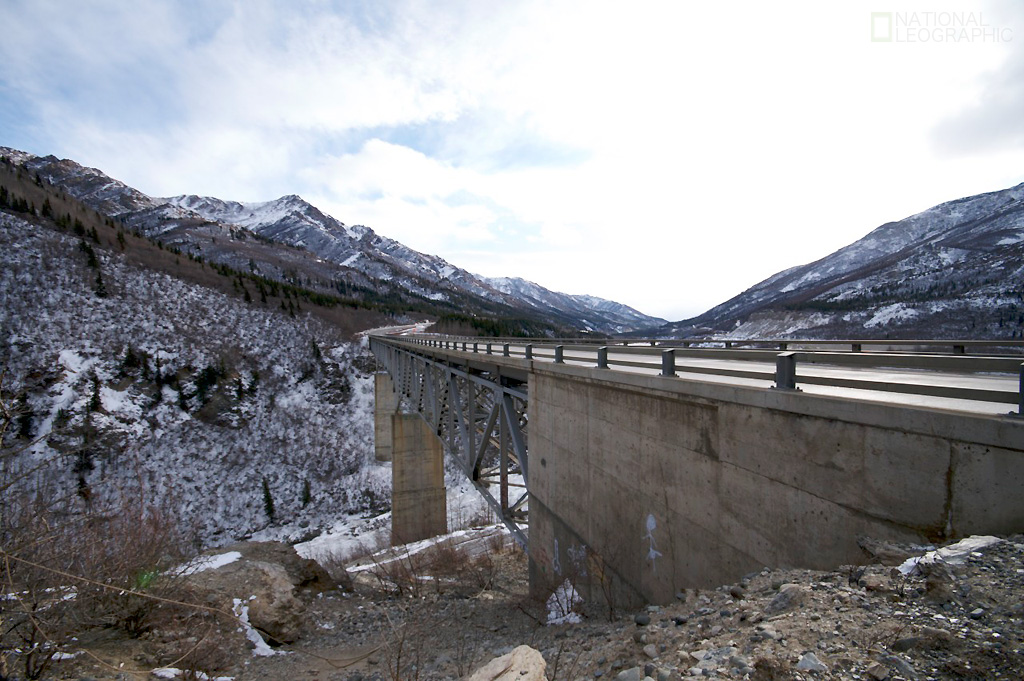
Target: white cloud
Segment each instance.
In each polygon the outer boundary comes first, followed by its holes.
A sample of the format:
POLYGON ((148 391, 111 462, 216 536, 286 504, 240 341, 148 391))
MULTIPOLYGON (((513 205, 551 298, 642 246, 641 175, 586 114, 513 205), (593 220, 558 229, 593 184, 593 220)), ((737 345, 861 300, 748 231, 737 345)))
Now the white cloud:
POLYGON ((950 1, 906 0, 891 7, 805 1, 722 3, 556 1, 312 3, 286 6, 265 0, 201 8, 171 1, 134 5, 50 1, 13 3, 5 12, 10 26, 0 47, 2 112, 21 111, 16 134, 32 152, 64 154, 101 169, 151 194, 199 193, 255 201, 297 192, 345 222, 358 222, 473 271, 525 277, 554 288, 623 300, 645 311, 674 318, 697 314, 780 269, 819 258, 881 224, 959 196, 1000 188, 1024 180, 1018 63, 1024 32, 1024 12, 987 2, 965 9, 950 1), (1012 44, 891 44, 870 42, 870 14, 877 9, 905 12, 979 12, 991 23, 1015 31, 1012 44))

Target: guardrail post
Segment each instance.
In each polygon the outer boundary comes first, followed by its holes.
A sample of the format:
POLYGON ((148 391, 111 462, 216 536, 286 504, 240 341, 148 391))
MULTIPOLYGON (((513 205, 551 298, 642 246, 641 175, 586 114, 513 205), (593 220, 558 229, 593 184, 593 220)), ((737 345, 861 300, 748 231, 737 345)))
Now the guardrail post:
POLYGON ((661 376, 674 377, 676 376, 675 369, 675 350, 673 349, 662 350, 662 367, 661 376))
POLYGON ((564 363, 563 358, 563 345, 557 345, 554 350, 554 363, 564 363))
POLYGON ((1017 416, 1024 417, 1024 363, 1022 363, 1020 368, 1019 391, 1019 402, 1017 416))
POLYGON ((963 345, 958 344, 953 346, 953 350, 954 354, 965 354, 965 346, 963 345))
POLYGON ((525 358, 529 360, 530 359, 532 359, 533 355, 532 350, 533 352, 533 345, 528 343, 525 347, 525 358))
POLYGON ((475 342, 473 344, 473 353, 478 353, 478 344, 479 343, 475 342))
POLYGON ((796 389, 796 352, 782 352, 777 355, 776 374, 776 388, 784 390, 792 390, 796 389))
POLYGON ((857 353, 862 351, 862 344, 858 343, 853 343, 851 347, 851 351, 857 353))
POLYGON ((468 343, 464 341, 462 344, 462 351, 467 351, 467 347, 468 343))
POLYGON ((490 355, 493 354, 492 351, 492 343, 486 343, 486 354, 490 355))
POLYGON ((780 342, 779 345, 778 349, 781 351, 786 351, 788 348, 788 343, 784 342, 780 342))
POLYGON ((508 343, 503 343, 503 356, 505 357, 509 357, 510 355, 510 344, 508 343))
POLYGON ((597 368, 606 369, 608 368, 608 346, 603 346, 598 348, 597 357, 597 368))

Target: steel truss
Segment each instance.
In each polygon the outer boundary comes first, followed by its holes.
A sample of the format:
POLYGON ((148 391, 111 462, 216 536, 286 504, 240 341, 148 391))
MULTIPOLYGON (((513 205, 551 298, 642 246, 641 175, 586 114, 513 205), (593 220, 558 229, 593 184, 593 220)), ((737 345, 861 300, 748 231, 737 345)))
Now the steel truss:
POLYGON ((430 426, 474 485, 497 512, 516 540, 525 548, 527 544, 528 468, 527 429, 528 423, 526 386, 504 377, 454 366, 372 339, 370 345, 379 365, 391 375, 396 389, 408 410, 417 412, 430 426), (498 493, 497 499, 492 491, 495 487, 498 493))

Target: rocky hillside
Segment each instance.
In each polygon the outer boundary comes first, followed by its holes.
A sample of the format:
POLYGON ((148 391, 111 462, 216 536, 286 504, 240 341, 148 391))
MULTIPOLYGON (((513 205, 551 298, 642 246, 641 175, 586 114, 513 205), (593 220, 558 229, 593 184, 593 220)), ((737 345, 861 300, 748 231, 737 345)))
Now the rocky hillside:
POLYGON ((658 333, 677 336, 716 334, 747 338, 760 337, 937 337, 1020 338, 1024 332, 1024 184, 1015 187, 944 203, 902 220, 882 225, 863 238, 815 262, 782 271, 695 318, 662 327, 658 333))
POLYGON ((419 253, 362 225, 346 225, 294 195, 259 203, 242 203, 192 195, 162 198, 148 196, 96 170, 50 156, 40 157, 0 146, 0 153, 25 171, 75 197, 106 216, 116 218, 120 224, 195 257, 258 273, 275 280, 298 283, 324 293, 383 307, 391 311, 405 311, 436 316, 460 314, 523 320, 520 331, 566 335, 588 329, 611 334, 655 325, 665 322, 612 301, 555 293, 531 283, 528 295, 515 286, 499 286, 435 256, 419 253))
POLYGON ((150 504, 165 511, 203 543, 226 541, 271 526, 309 526, 310 532, 343 513, 368 510, 389 497, 390 469, 372 464, 372 379, 363 350, 336 326, 307 313, 244 299, 131 263, 129 254, 147 247, 148 241, 129 234, 118 248, 113 228, 76 222, 65 230, 0 211, 0 351, 4 402, 18 409, 18 428, 3 444, 23 450, 16 458, 4 458, 4 479, 17 478, 17 471, 37 471, 30 484, 52 486, 56 494, 77 495, 81 508, 114 506, 131 489, 143 494, 150 504))

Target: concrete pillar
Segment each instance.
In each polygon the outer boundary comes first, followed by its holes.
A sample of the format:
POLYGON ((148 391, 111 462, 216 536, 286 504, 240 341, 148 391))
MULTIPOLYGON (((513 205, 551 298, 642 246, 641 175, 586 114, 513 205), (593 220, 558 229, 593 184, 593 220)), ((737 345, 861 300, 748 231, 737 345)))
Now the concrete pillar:
POLYGON ((391 461, 393 436, 392 429, 392 415, 398 411, 399 401, 399 396, 395 390, 393 381, 387 373, 376 373, 375 378, 375 408, 374 412, 375 430, 375 457, 377 461, 391 461))
POLYGON ((392 545, 399 545, 447 533, 446 497, 445 493, 442 444, 424 420, 418 415, 397 413, 392 415, 393 448, 392 469, 392 545))

